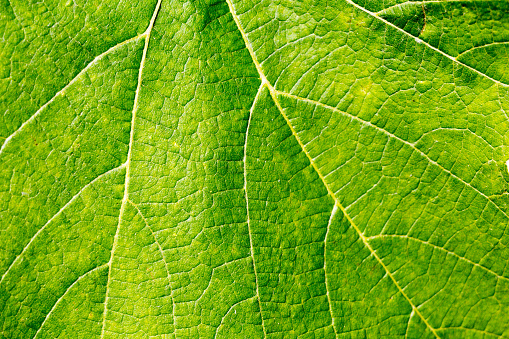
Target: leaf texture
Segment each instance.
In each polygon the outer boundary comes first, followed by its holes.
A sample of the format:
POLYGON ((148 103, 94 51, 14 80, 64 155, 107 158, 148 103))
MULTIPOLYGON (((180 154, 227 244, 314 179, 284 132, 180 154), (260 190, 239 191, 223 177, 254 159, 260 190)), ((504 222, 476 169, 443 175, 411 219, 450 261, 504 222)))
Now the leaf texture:
POLYGON ((509 143, 508 2, 487 0, 423 1, 340 0, 336 1, 203 0, 197 1, 40 1, 0 0, 0 275, 0 338, 509 338, 509 194, 509 143))

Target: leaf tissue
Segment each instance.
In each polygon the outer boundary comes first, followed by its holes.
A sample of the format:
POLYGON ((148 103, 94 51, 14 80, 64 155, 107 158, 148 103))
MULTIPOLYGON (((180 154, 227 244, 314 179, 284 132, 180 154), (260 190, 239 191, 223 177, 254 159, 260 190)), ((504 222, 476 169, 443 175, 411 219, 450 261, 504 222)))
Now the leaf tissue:
POLYGON ((509 338, 509 114, 509 2, 504 0, 144 0, 0 0, 0 338, 421 338, 509 338))

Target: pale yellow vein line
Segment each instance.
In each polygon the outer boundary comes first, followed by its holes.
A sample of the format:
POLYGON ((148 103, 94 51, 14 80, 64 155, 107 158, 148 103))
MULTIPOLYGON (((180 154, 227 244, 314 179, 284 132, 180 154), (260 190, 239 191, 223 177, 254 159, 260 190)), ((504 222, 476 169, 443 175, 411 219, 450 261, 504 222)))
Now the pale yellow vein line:
POLYGON ((413 35, 409 33, 392 23, 363 7, 359 5, 351 0, 345 0, 346 2, 373 17, 383 22, 387 25, 392 27, 406 35, 411 37, 415 39, 420 43, 437 52, 456 63, 463 66, 476 73, 488 79, 505 87, 508 87, 509 85, 503 83, 495 79, 464 63, 457 60, 450 55, 435 47, 413 35))
POLYGON ((415 314, 414 310, 412 310, 412 312, 410 314, 408 321, 406 325, 405 338, 406 339, 408 338, 408 330, 410 327, 411 322, 413 317, 415 314))
POLYGON ((301 147, 314 169, 315 170, 329 193, 357 233, 364 244, 384 269, 397 288, 409 303, 414 311, 416 312, 427 326, 438 339, 439 337, 434 329, 427 321, 400 286, 388 268, 370 245, 366 238, 342 205, 330 188, 320 170, 307 151, 304 145, 298 136, 289 119, 284 112, 282 107, 277 99, 276 91, 272 88, 270 92, 274 102, 290 128, 293 135, 301 147))
POLYGON ((357 233, 364 244, 384 269, 397 288, 409 303, 414 311, 416 312, 427 326, 438 339, 439 337, 434 329, 427 321, 400 286, 387 267, 376 253, 369 243, 366 238, 350 216, 348 214, 346 210, 339 201, 327 183, 323 175, 314 161, 307 151, 290 121, 284 112, 284 111, 278 100, 276 91, 272 88, 270 92, 274 102, 290 128, 294 137, 297 141, 326 188, 329 193, 357 233))
POLYGON ((102 265, 94 268, 88 271, 76 279, 66 290, 61 297, 59 297, 49 312, 48 312, 40 326, 33 338, 37 338, 44 325, 52 313, 56 308, 61 301, 76 284, 84 278, 94 272, 102 268, 108 267, 107 263, 102 265))
POLYGON ((264 74, 261 66, 257 59, 253 49, 241 24, 239 19, 235 13, 234 7, 230 0, 226 0, 234 20, 240 32, 257 70, 262 81, 267 87, 274 102, 283 117, 287 123, 293 135, 307 157, 310 163, 320 178, 328 192, 358 234, 364 244, 384 269, 399 291, 409 303, 416 314, 418 314, 426 325, 431 331, 435 337, 440 338, 424 317, 399 285, 387 267, 369 244, 366 238, 348 214, 335 195, 330 188, 322 174, 302 143, 291 123, 279 102, 276 91, 268 81, 264 74))
MULTIPOLYGON (((108 268, 108 274, 105 295, 104 306, 102 322, 102 327, 101 334, 100 338, 104 338, 105 326, 107 315, 109 296, 108 297, 111 278, 112 266, 114 255, 115 250, 117 245, 121 222, 125 208, 126 202, 126 197, 125 193, 126 189, 124 191, 124 198, 123 198, 120 210, 119 215, 117 226, 111 251, 110 258, 107 264, 108 268)), ((127 172, 126 174, 126 182, 127 180, 127 172)))
POLYGON ((249 202, 247 188, 247 155, 248 135, 255 106, 264 87, 263 81, 259 88, 251 107, 247 126, 245 139, 244 146, 244 153, 243 162, 244 166, 243 170, 244 178, 244 188, 246 204, 247 222, 249 238, 250 246, 250 250, 251 256, 253 263, 254 274, 255 278, 256 294, 260 311, 260 314, 262 322, 262 328, 265 339, 267 336, 264 324, 262 309, 260 297, 258 279, 254 253, 251 225, 249 210, 249 202))
POLYGON ((420 239, 405 235, 385 234, 381 234, 379 235, 375 235, 368 238, 368 240, 380 238, 380 239, 387 238, 398 238, 405 239, 427 245, 436 249, 450 254, 461 260, 467 262, 472 265, 490 273, 494 275, 498 278, 509 281, 509 278, 500 275, 488 268, 482 265, 455 253, 442 247, 440 247, 429 242, 420 239))
MULTIPOLYGON (((244 187, 246 203, 247 213, 247 219, 248 229, 250 240, 250 250, 253 262, 253 267, 255 275, 256 283, 256 289, 262 322, 262 327, 265 339, 267 336, 263 320, 263 316, 258 285, 258 280, 253 247, 251 227, 250 223, 249 214, 247 187, 246 165, 247 155, 247 141, 250 124, 256 102, 263 88, 268 82, 262 71, 261 66, 255 61, 255 66, 262 81, 250 110, 250 116, 248 122, 248 126, 246 132, 245 144, 244 153, 244 187)), ((235 11, 231 0, 226 0, 229 7, 230 12, 244 40, 246 46, 250 46, 250 45, 241 27, 240 22, 238 18, 235 14, 235 11)), ((253 60, 256 60, 256 58, 252 49, 253 48, 248 47, 248 50, 253 60)))
POLYGON ((71 204, 81 195, 83 191, 102 178, 113 172, 117 171, 126 167, 126 163, 122 164, 122 165, 112 169, 98 176, 90 182, 81 188, 81 190, 74 195, 65 205, 60 208, 60 210, 51 217, 32 237, 28 243, 27 243, 23 249, 16 257, 2 276, 0 280, 0 285, 11 269, 20 259, 33 242, 55 218, 56 218, 71 204))
POLYGON ((418 148, 412 143, 405 140, 374 124, 349 113, 340 110, 334 107, 321 103, 317 101, 301 97, 284 92, 276 90, 273 91, 277 94, 325 108, 341 114, 357 121, 365 125, 372 127, 389 136, 409 146, 416 151, 425 158, 431 163, 472 189, 482 196, 494 205, 496 209, 500 211, 507 219, 509 219, 509 215, 496 204, 494 202, 491 198, 469 183, 464 180, 441 165, 437 162, 431 159, 428 155, 418 148))
POLYGON ((470 52, 477 49, 485 48, 490 46, 499 45, 509 45, 509 42, 493 42, 484 45, 473 47, 469 49, 464 51, 456 56, 456 59, 460 58, 461 56, 470 52))
POLYGON ((256 56, 252 47, 248 39, 246 34, 243 29, 239 19, 237 15, 236 14, 235 9, 231 1, 232 0, 226 0, 227 3, 229 7, 230 13, 231 13, 236 24, 241 34, 245 44, 249 52, 255 66, 260 77, 262 81, 262 85, 265 84, 269 84, 269 83, 264 73, 260 64, 257 60, 256 56))
POLYGON ((335 204, 331 213, 328 223, 325 237, 324 242, 324 272, 326 289, 326 293, 329 305, 329 309, 331 316, 333 329, 336 337, 336 339, 338 335, 336 329, 335 321, 332 310, 332 303, 329 291, 329 284, 327 274, 327 246, 328 238, 330 231, 331 225, 335 215, 336 214, 338 209, 338 205, 336 204, 335 204))
POLYGON ((124 41, 112 47, 106 51, 96 57, 83 69, 66 85, 60 90, 48 101, 42 106, 28 119, 15 131, 5 139, 0 149, 0 154, 1 154, 9 142, 28 125, 34 122, 34 121, 41 113, 49 105, 58 97, 65 94, 65 93, 69 87, 82 77, 82 75, 86 72, 99 61, 112 52, 127 44, 142 38, 146 37, 146 32, 137 36, 124 41))
POLYGON ((106 290, 102 323, 101 338, 105 337, 104 336, 107 314, 109 297, 108 296, 111 279, 112 264, 117 243, 121 222, 126 205, 129 199, 130 169, 134 135, 134 131, 136 116, 139 106, 139 99, 142 82, 143 72, 151 34, 153 26, 160 8, 162 0, 158 0, 148 27, 144 34, 145 38, 145 42, 139 67, 138 80, 133 107, 129 145, 126 164, 126 174, 124 186, 124 194, 120 210, 118 223, 111 251, 110 259, 108 263, 109 269, 106 290))
POLYGON ((148 222, 139 208, 137 204, 128 199, 128 202, 136 209, 143 220, 148 229, 149 229, 162 257, 167 275, 168 285, 170 288, 170 296, 172 304, 172 315, 174 320, 174 313, 175 305, 173 297, 173 289, 171 289, 171 285, 170 274, 168 269, 167 262, 165 258, 163 250, 159 242, 156 237, 156 236, 148 222))

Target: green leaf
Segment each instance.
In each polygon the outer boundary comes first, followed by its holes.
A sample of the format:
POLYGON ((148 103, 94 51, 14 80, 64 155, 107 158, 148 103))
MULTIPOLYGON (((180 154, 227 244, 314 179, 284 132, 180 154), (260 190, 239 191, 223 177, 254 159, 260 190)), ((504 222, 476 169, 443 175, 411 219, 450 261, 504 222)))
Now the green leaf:
POLYGON ((0 337, 17 338, 509 338, 509 172, 509 75, 508 71, 509 9, 507 1, 402 1, 398 0, 278 1, 217 0, 183 1, 156 0, 137 2, 66 0, 0 0, 0 337))

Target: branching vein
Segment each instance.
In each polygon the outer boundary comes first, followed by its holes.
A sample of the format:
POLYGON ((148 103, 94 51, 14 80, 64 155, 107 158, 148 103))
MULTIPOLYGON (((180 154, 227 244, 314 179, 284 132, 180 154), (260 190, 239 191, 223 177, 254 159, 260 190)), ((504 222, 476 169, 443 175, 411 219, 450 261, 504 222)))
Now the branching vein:
POLYGON ((500 279, 504 280, 509 281, 509 278, 500 275, 488 268, 465 257, 459 255, 454 252, 433 244, 428 241, 425 241, 420 239, 405 235, 385 234, 380 234, 382 235, 377 235, 367 238, 368 240, 380 238, 397 238, 409 240, 429 246, 452 255, 459 259, 469 263, 470 264, 481 269, 482 270, 486 271, 500 279))
POLYGON ((411 306, 414 312, 420 317, 436 338, 440 338, 433 327, 431 327, 424 316, 420 312, 400 286, 388 268, 373 249, 361 231, 349 215, 336 196, 330 188, 321 172, 307 151, 288 118, 285 113, 277 97, 277 93, 273 86, 268 81, 264 74, 261 66, 257 59, 251 44, 237 16, 233 5, 230 0, 227 1, 230 11, 243 39, 255 65, 263 84, 266 85, 275 104, 291 130, 293 135, 307 157, 310 163, 320 178, 328 192, 335 202, 335 203, 343 213, 357 233, 360 238, 366 247, 384 269, 399 291, 411 306))
MULTIPOLYGON (((484 77, 489 79, 494 82, 505 87, 509 87, 509 85, 503 83, 472 67, 467 65, 448 54, 439 49, 420 39, 419 42, 423 44, 444 56, 451 60, 455 63, 459 64, 480 75, 484 77)), ((409 33, 403 29, 388 21, 382 18, 375 13, 370 11, 351 0, 346 0, 348 3, 375 18, 394 28, 408 36, 409 36, 415 39, 419 39, 417 37, 409 33)))
POLYGON ((458 59, 462 56, 477 49, 485 48, 490 46, 503 45, 509 45, 509 42, 505 41, 507 42, 494 42, 483 45, 473 47, 469 49, 462 52, 456 56, 456 59, 458 59))
POLYGON ((21 126, 5 139, 0 149, 0 155, 5 148, 14 137, 18 134, 28 125, 34 122, 37 117, 55 100, 60 96, 64 95, 69 88, 78 80, 93 66, 99 61, 103 59, 107 55, 125 45, 143 38, 146 38, 146 32, 142 34, 129 39, 122 42, 112 47, 106 51, 96 57, 83 69, 66 85, 60 90, 49 100, 34 113, 31 117, 21 124, 21 126))
POLYGON ((103 268, 107 268, 107 264, 106 264, 99 266, 92 269, 82 275, 76 279, 56 301, 50 311, 48 312, 33 338, 36 339, 43 327, 47 320, 59 304, 72 288, 80 281, 94 272, 103 268))
POLYGON ((376 129, 390 137, 395 139, 409 146, 418 153, 425 158, 431 163, 461 182, 465 185, 472 189, 487 200, 509 220, 509 215, 496 204, 494 202, 491 198, 482 192, 480 190, 452 172, 444 167, 440 164, 432 159, 425 153, 414 145, 414 144, 399 137, 380 127, 349 113, 340 110, 336 108, 322 103, 317 101, 301 97, 277 90, 273 90, 276 94, 288 97, 297 100, 305 102, 328 109, 341 114, 357 121, 363 124, 371 127, 376 129))
POLYGON ((129 145, 126 164, 126 173, 124 187, 124 194, 120 210, 118 224, 111 251, 110 259, 108 263, 109 268, 104 305, 103 317, 101 334, 101 338, 104 337, 108 306, 109 296, 108 298, 109 289, 109 285, 111 281, 112 264, 115 250, 117 244, 120 227, 125 207, 129 200, 130 169, 134 135, 134 130, 137 111, 139 107, 139 99, 142 82, 143 72, 150 39, 150 36, 161 5, 162 0, 158 0, 148 27, 143 35, 145 40, 145 42, 138 74, 138 81, 136 90, 132 115, 130 137, 129 145))
POLYGON ((246 209, 248 232, 249 236, 251 259, 252 259, 255 278, 256 294, 260 311, 262 322, 262 327, 265 339, 267 336, 264 324, 259 289, 257 272, 254 254, 254 249, 253 245, 251 225, 249 213, 249 208, 247 188, 247 164, 246 166, 247 158, 247 144, 249 130, 254 109, 260 95, 264 87, 264 83, 262 83, 259 88, 256 95, 251 107, 247 126, 246 131, 246 135, 244 145, 244 153, 243 162, 244 166, 243 170, 244 176, 244 188, 246 204, 246 209))
MULTIPOLYGON (((374 14, 380 15, 392 9, 399 8, 408 5, 423 5, 437 3, 442 3, 461 2, 465 2, 465 0, 425 0, 421 1, 408 1, 396 4, 379 11, 374 14)), ((469 2, 485 2, 490 0, 469 0, 469 2)))
MULTIPOLYGON (((163 263, 164 261, 165 270, 167 275, 168 285, 171 289, 171 284, 170 275, 167 262, 165 258, 163 250, 156 236, 148 222, 139 208, 137 204, 136 204, 130 200, 128 200, 128 201, 138 212, 140 216, 151 233, 152 236, 155 242, 162 257, 163 263)), ((170 295, 172 303, 172 315, 174 318, 174 311, 175 307, 172 290, 170 295)))
POLYGON ((125 163, 120 166, 110 170, 100 175, 90 182, 84 186, 83 186, 81 190, 74 195, 65 205, 61 207, 59 211, 52 216, 38 231, 34 234, 30 240, 25 246, 21 252, 20 252, 9 266, 2 276, 0 280, 0 285, 11 269, 20 259, 33 242, 47 227, 52 221, 56 218, 70 205, 82 194, 82 192, 94 183, 111 173, 122 169, 126 167, 125 163))

